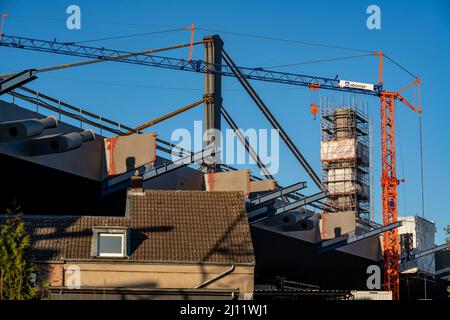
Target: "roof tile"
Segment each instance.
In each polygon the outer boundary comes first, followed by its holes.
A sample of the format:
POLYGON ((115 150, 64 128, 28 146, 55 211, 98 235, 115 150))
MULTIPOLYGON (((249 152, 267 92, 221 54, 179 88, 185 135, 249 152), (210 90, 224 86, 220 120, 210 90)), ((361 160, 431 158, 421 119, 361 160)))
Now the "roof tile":
POLYGON ((146 190, 144 195, 127 194, 130 213, 127 217, 94 217, 90 216, 72 217, 42 217, 24 216, 32 241, 32 254, 34 260, 91 259, 92 231, 93 226, 125 226, 131 228, 131 260, 144 261, 163 261, 250 264, 254 264, 253 246, 244 201, 244 195, 240 192, 225 192, 146 190))

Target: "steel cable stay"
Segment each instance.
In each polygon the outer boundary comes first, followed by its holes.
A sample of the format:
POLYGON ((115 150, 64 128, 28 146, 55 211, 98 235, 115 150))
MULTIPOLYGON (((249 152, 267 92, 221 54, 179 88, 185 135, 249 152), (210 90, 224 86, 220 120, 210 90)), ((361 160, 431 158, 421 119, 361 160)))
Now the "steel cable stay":
MULTIPOLYGON (((325 43, 320 43, 316 42, 282 38, 274 36, 270 36, 258 34, 254 34, 224 30, 214 28, 198 27, 197 25, 196 30, 210 33, 212 32, 231 35, 258 39, 263 40, 281 42, 293 44, 334 49, 357 52, 363 52, 370 53, 373 51, 367 49, 355 48, 325 43)), ((97 20, 89 19, 82 20, 86 23, 127 26, 161 28, 182 29, 182 26, 167 25, 144 23, 133 23, 114 21, 97 20)), ((52 17, 25 16, 15 15, 8 15, 8 17, 13 19, 36 20, 59 21, 65 21, 65 19, 52 17)))
POLYGON ((337 61, 346 60, 363 57, 373 56, 372 52, 371 54, 364 54, 348 56, 331 58, 322 59, 314 60, 304 61, 293 63, 264 67, 263 69, 271 69, 289 67, 293 66, 311 64, 327 62, 332 62, 337 61))
POLYGON ((109 40, 113 40, 129 38, 144 36, 158 34, 170 33, 172 32, 183 31, 187 30, 184 28, 176 28, 178 29, 173 29, 150 32, 132 34, 117 36, 101 38, 86 40, 70 42, 65 42, 65 44, 78 44, 96 42, 109 40))
POLYGON ((247 138, 243 134, 242 132, 226 110, 222 104, 221 113, 228 124, 233 130, 238 138, 245 148, 247 152, 253 159, 256 163, 258 167, 263 173, 267 178, 274 180, 274 177, 271 175, 266 166, 262 161, 257 153, 251 145, 247 138))
POLYGON ((306 171, 318 188, 322 190, 322 185, 320 179, 287 134, 283 128, 278 122, 271 112, 245 78, 231 59, 224 49, 223 59, 230 68, 244 88, 266 118, 275 129, 279 130, 280 136, 286 144, 290 150, 306 171))

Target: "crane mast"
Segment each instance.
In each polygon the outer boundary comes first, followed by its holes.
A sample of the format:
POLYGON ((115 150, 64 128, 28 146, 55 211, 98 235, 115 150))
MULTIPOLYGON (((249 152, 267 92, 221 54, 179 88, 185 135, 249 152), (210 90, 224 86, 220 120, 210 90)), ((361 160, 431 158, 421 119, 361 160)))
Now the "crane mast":
MULTIPOLYGON (((382 92, 380 99, 381 127, 382 174, 381 178, 382 200, 382 214, 383 226, 397 221, 398 216, 397 199, 397 187, 399 183, 396 174, 395 116, 395 93, 382 92)), ((398 229, 387 230, 383 235, 384 276, 384 290, 392 290, 393 300, 399 300, 399 255, 398 250, 399 246, 398 229)))

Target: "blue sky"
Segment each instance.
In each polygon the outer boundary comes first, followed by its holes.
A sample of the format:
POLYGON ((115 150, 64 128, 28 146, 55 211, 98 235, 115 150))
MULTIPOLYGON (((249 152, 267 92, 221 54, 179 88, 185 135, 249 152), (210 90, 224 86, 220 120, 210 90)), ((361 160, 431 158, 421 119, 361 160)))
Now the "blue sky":
MULTIPOLYGON (((438 231, 436 242, 442 243, 444 236, 441 228, 450 223, 448 204, 446 200, 450 193, 450 169, 447 162, 450 157, 449 107, 450 95, 448 76, 450 69, 450 3, 446 1, 217 1, 48 1, 0 0, 0 13, 8 13, 4 33, 43 39, 56 39, 60 41, 80 41, 112 36, 164 30, 196 24, 200 28, 218 30, 225 43, 225 48, 239 66, 264 67, 354 55, 358 52, 234 35, 235 32, 384 52, 422 79, 423 121, 426 218, 436 221, 438 231), (66 9, 71 3, 81 7, 81 30, 67 30, 66 25, 66 9), (369 30, 366 26, 366 9, 371 3, 381 7, 381 30, 369 30)), ((46 73, 29 86, 49 95, 132 126, 137 125, 200 99, 203 93, 203 75, 115 63, 103 63, 96 65, 46 73)), ((316 171, 320 173, 320 122, 309 115, 309 105, 312 98, 307 88, 256 82, 254 86, 316 171)), ((397 103, 398 143, 398 177, 407 181, 399 186, 399 215, 420 214, 420 173, 418 116, 404 105, 397 103)), ((373 83, 377 81, 377 57, 370 57, 285 67, 277 70, 351 80, 373 83)), ((223 103, 241 128, 270 128, 268 124, 235 79, 223 79, 223 103)), ((33 67, 37 68, 75 61, 77 58, 6 48, 0 48, 0 69, 3 73, 33 67)), ((89 43, 88 45, 133 51, 155 48, 189 42, 189 31, 89 43)), ((367 102, 374 126, 376 220, 380 222, 380 144, 379 103, 377 98, 361 96, 362 101, 367 102)), ((286 148, 281 146, 281 168, 276 177, 283 185, 303 180, 309 181, 310 193, 314 192, 313 184, 286 148)), ((172 130, 179 128, 193 129, 193 121, 203 119, 203 108, 197 108, 155 127, 160 137, 169 141, 172 130)), ((385 89, 394 91, 414 80, 409 75, 390 62, 385 61, 385 89)), ((163 55, 188 58, 188 49, 180 49, 163 55)), ((318 96, 341 99, 341 93, 320 91, 318 96)), ((194 50, 194 59, 203 59, 203 49, 199 47, 194 50)), ((197 30, 196 41, 214 31, 197 30)), ((414 103, 417 99, 411 90, 406 96, 414 103)))

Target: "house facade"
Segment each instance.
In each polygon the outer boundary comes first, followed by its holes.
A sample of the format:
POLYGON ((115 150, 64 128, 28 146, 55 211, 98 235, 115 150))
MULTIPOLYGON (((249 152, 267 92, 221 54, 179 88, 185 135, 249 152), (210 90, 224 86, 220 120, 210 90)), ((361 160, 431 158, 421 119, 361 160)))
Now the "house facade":
POLYGON ((124 216, 24 216, 32 241, 32 256, 37 282, 48 290, 54 299, 252 299, 254 287, 254 271, 255 263, 252 241, 242 192, 173 191, 141 190, 133 189, 127 193, 127 208, 124 216))

